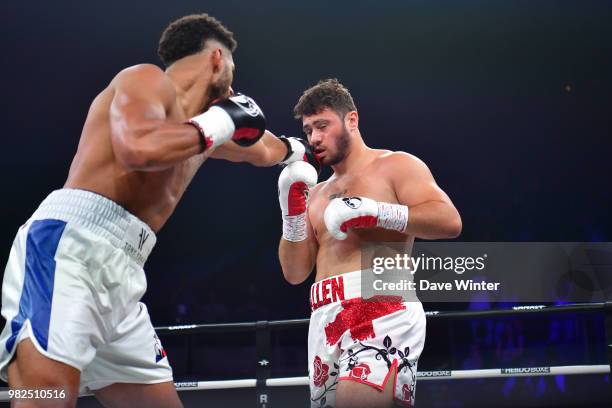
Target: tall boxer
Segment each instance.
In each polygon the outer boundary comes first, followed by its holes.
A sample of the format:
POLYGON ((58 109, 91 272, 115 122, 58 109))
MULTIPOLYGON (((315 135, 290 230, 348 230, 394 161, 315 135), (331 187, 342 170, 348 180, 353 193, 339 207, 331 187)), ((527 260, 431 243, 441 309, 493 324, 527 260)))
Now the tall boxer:
POLYGON ((0 375, 15 390, 50 390, 53 399, 15 400, 14 406, 75 406, 79 391, 91 391, 106 406, 177 407, 181 405, 172 381, 172 372, 165 352, 154 331, 145 305, 139 301, 145 292, 146 282, 143 266, 155 243, 155 234, 165 223, 203 162, 209 157, 249 162, 260 167, 302 159, 303 144, 293 139, 278 139, 266 131, 263 113, 252 99, 243 95, 232 95, 234 36, 217 19, 205 14, 187 16, 171 23, 162 34, 158 52, 166 70, 150 64, 137 65, 120 71, 93 101, 84 125, 78 148, 63 188, 51 193, 18 232, 6 267, 2 289, 2 314, 7 323, 0 336, 0 375))
POLYGON ((415 237, 427 239, 451 238, 459 235, 462 227, 460 216, 447 195, 438 187, 426 165, 416 157, 407 153, 370 148, 364 143, 359 127, 359 115, 349 91, 336 80, 323 80, 303 93, 294 109, 295 116, 302 121, 303 129, 321 163, 332 167, 333 175, 327 180, 316 185, 316 171, 303 162, 290 164, 280 173, 279 186, 283 223, 283 235, 279 247, 279 256, 284 276, 291 284, 299 284, 308 277, 316 264, 316 278, 311 290, 311 315, 308 344, 311 407, 388 407, 394 405, 413 406, 417 364, 425 339, 425 316, 420 302, 404 302, 401 298, 372 302, 361 297, 361 245, 365 242, 400 242, 409 252, 415 237))

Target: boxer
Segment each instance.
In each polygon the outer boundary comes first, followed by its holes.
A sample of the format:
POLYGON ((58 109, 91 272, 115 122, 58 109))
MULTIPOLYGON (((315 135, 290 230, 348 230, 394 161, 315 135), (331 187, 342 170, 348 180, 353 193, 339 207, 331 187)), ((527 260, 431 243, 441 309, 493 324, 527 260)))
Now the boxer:
POLYGON ((19 230, 11 249, 2 287, 2 312, 6 325, 0 336, 0 375, 12 389, 52 391, 50 399, 14 400, 14 406, 75 406, 79 392, 93 392, 104 406, 180 407, 181 403, 176 392, 167 355, 155 333, 145 305, 139 301, 145 292, 146 282, 143 266, 156 241, 155 235, 167 221, 190 182, 205 160, 210 157, 264 166, 303 159, 304 145, 295 139, 279 139, 265 130, 265 118, 257 104, 248 96, 232 94, 234 36, 217 19, 205 14, 185 16, 170 24, 161 35, 158 52, 166 70, 150 64, 132 66, 119 72, 93 101, 85 122, 78 147, 63 188, 51 193, 19 230))
POLYGON ((460 216, 449 198, 437 185, 430 171, 421 160, 407 153, 370 148, 365 144, 359 129, 359 115, 349 91, 335 79, 321 81, 304 92, 294 109, 295 117, 302 121, 303 129, 322 165, 332 166, 333 176, 317 185, 317 172, 305 162, 296 162, 288 165, 279 176, 279 197, 283 219, 283 234, 279 246, 279 257, 285 279, 292 284, 302 283, 316 266, 315 284, 311 288, 311 315, 308 344, 311 407, 388 407, 393 405, 410 406, 414 405, 417 365, 425 340, 425 316, 420 302, 391 298, 375 301, 361 297, 361 245, 365 242, 400 242, 409 254, 415 237, 433 239, 458 237, 462 227, 460 216))

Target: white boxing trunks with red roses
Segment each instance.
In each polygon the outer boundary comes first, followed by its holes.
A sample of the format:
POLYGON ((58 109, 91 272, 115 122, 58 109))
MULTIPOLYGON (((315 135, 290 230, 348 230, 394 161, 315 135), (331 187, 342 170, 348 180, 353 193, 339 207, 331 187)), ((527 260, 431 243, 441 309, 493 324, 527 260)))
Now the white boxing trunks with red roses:
POLYGON ((334 407, 336 390, 339 381, 350 380, 368 385, 382 392, 392 373, 397 372, 394 387, 394 398, 397 405, 410 407, 414 405, 417 363, 425 342, 426 320, 421 302, 416 301, 406 302, 400 297, 377 297, 366 299, 361 298, 361 270, 336 276, 314 283, 311 288, 310 299, 312 312, 308 339, 309 381, 311 396, 311 407, 334 407))

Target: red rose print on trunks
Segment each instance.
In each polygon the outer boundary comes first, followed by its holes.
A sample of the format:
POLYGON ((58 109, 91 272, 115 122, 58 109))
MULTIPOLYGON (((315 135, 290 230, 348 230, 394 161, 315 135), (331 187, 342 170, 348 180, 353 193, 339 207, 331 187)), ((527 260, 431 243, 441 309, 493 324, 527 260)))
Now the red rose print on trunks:
POLYGON ((402 388, 402 400, 410 402, 411 400, 411 392, 410 388, 408 384, 404 384, 402 388))
POLYGON ((313 363, 313 379, 315 387, 322 387, 325 383, 329 377, 328 370, 329 372, 329 365, 323 364, 319 356, 316 356, 313 363))
POLYGON ((376 296, 367 300, 359 298, 342 301, 343 310, 337 314, 334 321, 328 324, 325 328, 326 337, 328 345, 333 345, 337 343, 342 335, 346 330, 350 330, 351 337, 355 340, 364 340, 375 337, 373 325, 373 320, 406 308, 402 302, 402 298, 398 296, 390 296, 386 297, 376 296))
POLYGON ((371 372, 371 370, 367 364, 363 363, 357 365, 351 370, 350 377, 358 379, 362 381, 366 381, 368 376, 371 372))

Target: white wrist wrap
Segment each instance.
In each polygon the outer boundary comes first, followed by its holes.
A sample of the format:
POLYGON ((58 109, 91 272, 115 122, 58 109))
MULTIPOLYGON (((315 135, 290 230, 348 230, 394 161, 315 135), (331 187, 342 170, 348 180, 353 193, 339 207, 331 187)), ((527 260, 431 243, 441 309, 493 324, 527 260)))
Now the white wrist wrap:
POLYGON ((216 147, 226 142, 231 139, 235 131, 235 126, 233 121, 227 112, 224 109, 214 106, 205 112, 190 119, 189 123, 194 124, 206 138, 207 149, 216 147))
POLYGON ((283 238, 287 240, 287 241, 296 242, 302 241, 306 239, 308 235, 307 232, 306 213, 302 213, 297 215, 291 216, 283 214, 283 238))
POLYGON ((407 206, 403 205, 378 202, 378 214, 377 227, 399 231, 403 233, 406 228, 408 220, 408 215, 409 211, 407 206))

